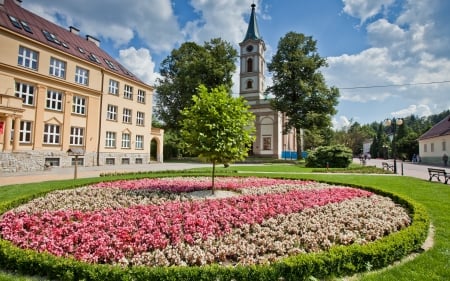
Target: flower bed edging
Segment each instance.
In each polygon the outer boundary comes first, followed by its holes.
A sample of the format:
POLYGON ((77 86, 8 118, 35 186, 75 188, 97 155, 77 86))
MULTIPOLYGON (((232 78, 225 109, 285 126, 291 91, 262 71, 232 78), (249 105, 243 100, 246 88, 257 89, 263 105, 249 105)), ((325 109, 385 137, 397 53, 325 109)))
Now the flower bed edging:
MULTIPOLYGON (((7 241, 0 240, 0 267, 9 270, 15 270, 27 274, 37 274, 46 276, 51 279, 66 280, 144 280, 148 279, 167 280, 261 280, 276 280, 281 277, 287 280, 305 280, 311 276, 319 278, 331 275, 338 276, 346 275, 367 270, 370 264, 373 269, 384 267, 412 252, 419 249, 427 234, 429 223, 428 215, 421 205, 409 199, 397 195, 379 191, 371 188, 371 191, 393 198, 411 211, 412 223, 409 227, 386 237, 366 245, 338 246, 332 248, 326 252, 299 255, 286 258, 271 265, 229 267, 216 265, 197 267, 184 267, 176 266, 168 268, 162 267, 139 267, 123 268, 116 266, 96 265, 80 262, 70 259, 59 258, 46 254, 42 254, 32 251, 19 249, 7 241)), ((13 202, 9 206, 18 205, 13 202)))

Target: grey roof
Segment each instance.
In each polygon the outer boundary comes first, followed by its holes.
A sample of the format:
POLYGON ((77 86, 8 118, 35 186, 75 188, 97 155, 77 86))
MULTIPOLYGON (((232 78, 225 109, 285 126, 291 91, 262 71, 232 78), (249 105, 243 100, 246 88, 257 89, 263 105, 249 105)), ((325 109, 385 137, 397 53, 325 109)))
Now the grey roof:
POLYGON ((435 125, 430 129, 422 135, 420 136, 419 140, 422 140, 437 137, 448 135, 450 135, 450 115, 448 115, 448 116, 435 125))
POLYGON ((245 37, 243 41, 250 40, 262 40, 262 39, 260 35, 256 18, 255 7, 257 5, 253 4, 251 5, 252 9, 250 19, 247 31, 245 37))

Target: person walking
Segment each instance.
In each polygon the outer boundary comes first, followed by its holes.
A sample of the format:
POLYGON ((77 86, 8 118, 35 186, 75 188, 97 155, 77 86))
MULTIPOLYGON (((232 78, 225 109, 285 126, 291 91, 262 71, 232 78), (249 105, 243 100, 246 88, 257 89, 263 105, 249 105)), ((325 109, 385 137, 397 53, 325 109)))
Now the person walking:
POLYGON ((444 165, 445 166, 447 166, 448 160, 448 156, 445 152, 442 158, 444 165))

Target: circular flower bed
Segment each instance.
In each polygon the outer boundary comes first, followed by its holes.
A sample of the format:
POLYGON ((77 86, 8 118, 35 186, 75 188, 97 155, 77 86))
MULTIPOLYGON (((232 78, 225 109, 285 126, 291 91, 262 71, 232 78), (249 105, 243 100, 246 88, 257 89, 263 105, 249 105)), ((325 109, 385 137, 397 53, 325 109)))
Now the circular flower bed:
POLYGON ((216 194, 211 196, 209 177, 178 177, 109 182, 68 190, 53 192, 10 211, 0 216, 0 236, 18 246, 65 257, 74 257, 85 262, 152 266, 222 264, 264 264, 295 254, 326 250, 335 245, 364 244, 409 226, 411 220, 406 210, 389 199, 364 190, 309 181, 259 178, 220 177, 215 180, 216 194))

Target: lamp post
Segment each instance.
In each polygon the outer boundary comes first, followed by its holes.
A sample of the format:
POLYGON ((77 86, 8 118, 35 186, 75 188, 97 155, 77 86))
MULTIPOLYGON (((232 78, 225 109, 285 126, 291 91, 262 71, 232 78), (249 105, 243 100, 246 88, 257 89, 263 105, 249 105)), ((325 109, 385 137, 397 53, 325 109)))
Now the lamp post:
POLYGON ((394 174, 397 174, 397 165, 396 160, 397 156, 396 145, 396 138, 395 134, 396 134, 397 127, 402 125, 403 123, 403 119, 399 118, 394 118, 392 119, 385 119, 384 124, 386 127, 390 127, 392 131, 392 136, 393 136, 392 140, 392 144, 394 163, 394 174))

